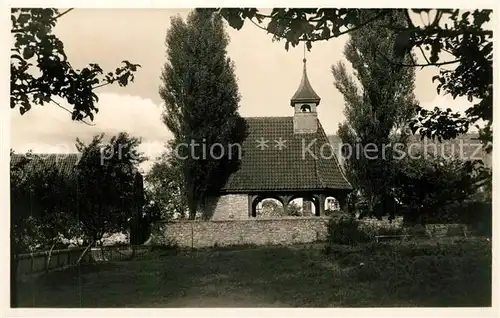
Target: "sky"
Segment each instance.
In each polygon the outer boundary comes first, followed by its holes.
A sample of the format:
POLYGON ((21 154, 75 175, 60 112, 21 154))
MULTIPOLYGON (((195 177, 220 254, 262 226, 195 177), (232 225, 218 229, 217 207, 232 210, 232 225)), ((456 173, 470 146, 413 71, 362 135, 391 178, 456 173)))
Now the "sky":
MULTIPOLYGON (((78 8, 63 16, 53 31, 64 43, 67 56, 75 68, 84 67, 90 63, 97 63, 105 70, 113 70, 125 59, 142 66, 136 74, 135 81, 126 87, 108 85, 97 90, 99 111, 91 126, 71 120, 70 114, 53 104, 36 105, 22 117, 17 110, 11 110, 11 148, 18 152, 23 152, 31 149, 35 152, 75 152, 76 137, 88 143, 95 134, 104 133, 109 136, 125 131, 144 140, 141 149, 151 160, 143 165, 146 171, 154 158, 160 153, 171 134, 161 120, 162 101, 158 93, 161 71, 166 59, 165 37, 172 16, 178 15, 186 17, 190 9, 83 9, 78 8)), ((247 21, 241 31, 226 27, 231 39, 228 49, 228 55, 234 62, 240 92, 242 96, 239 111, 242 116, 293 116, 293 109, 289 103, 301 80, 303 52, 302 46, 285 50, 284 42, 272 42, 272 36, 247 21)), ((339 38, 314 43, 311 51, 306 53, 308 77, 314 89, 322 99, 317 109, 319 118, 327 134, 335 134, 339 123, 343 121, 344 99, 335 87, 331 67, 339 61, 345 61, 342 51, 349 36, 345 35, 339 38)), ((436 84, 430 80, 439 71, 436 67, 417 69, 415 95, 420 104, 427 109, 436 106, 463 111, 471 105, 466 100, 437 95, 436 84)))

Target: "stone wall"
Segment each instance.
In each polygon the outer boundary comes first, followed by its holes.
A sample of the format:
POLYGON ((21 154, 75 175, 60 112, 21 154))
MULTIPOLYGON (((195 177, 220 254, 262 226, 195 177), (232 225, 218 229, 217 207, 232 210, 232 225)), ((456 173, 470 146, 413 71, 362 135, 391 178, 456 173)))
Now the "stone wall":
POLYGON ((224 220, 162 222, 154 224, 153 233, 151 238, 149 244, 177 243, 180 247, 203 247, 246 244, 269 245, 307 243, 324 240, 326 238, 328 217, 288 217, 290 218, 270 219, 224 220))
POLYGON ((244 194, 229 194, 227 195, 223 195, 219 197, 212 197, 208 198, 206 204, 205 209, 205 213, 211 216, 211 220, 234 220, 247 219, 249 218, 248 205, 248 195, 244 194))

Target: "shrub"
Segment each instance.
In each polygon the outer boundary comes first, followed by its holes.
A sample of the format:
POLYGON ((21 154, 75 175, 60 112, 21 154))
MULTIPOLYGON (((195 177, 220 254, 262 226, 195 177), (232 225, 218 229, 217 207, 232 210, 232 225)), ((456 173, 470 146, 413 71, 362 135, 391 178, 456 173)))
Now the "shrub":
POLYGON ((492 202, 470 201, 466 201, 460 206, 462 218, 463 222, 469 225, 475 235, 491 237, 492 231, 492 202))
POLYGON ((399 218, 391 222, 389 219, 381 220, 371 218, 369 219, 364 219, 360 221, 361 223, 360 227, 368 236, 373 237, 379 235, 401 235, 406 234, 406 230, 402 225, 402 219, 399 218), (401 222, 398 221, 401 220, 401 222))
POLYGON ((461 225, 451 225, 447 227, 446 236, 451 237, 462 237, 466 231, 466 229, 461 225))
POLYGON ((378 231, 378 235, 402 235, 406 233, 405 229, 401 227, 397 227, 391 226, 386 227, 384 226, 385 227, 380 227, 378 231))
POLYGON ((370 240, 370 236, 359 227, 360 223, 357 219, 352 216, 348 215, 343 215, 337 220, 330 220, 328 225, 327 240, 328 243, 332 244, 353 245, 359 243, 367 242, 370 240))

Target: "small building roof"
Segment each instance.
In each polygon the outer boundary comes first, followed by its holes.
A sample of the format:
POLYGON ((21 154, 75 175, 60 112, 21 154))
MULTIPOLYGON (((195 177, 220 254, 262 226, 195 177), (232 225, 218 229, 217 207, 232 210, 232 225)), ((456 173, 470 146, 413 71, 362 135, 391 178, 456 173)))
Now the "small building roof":
MULTIPOLYGON (((70 174, 74 173, 77 165, 81 157, 81 153, 34 153, 30 154, 26 153, 22 154, 13 154, 11 157, 11 165, 19 163, 23 157, 30 159, 27 168, 43 168, 54 167, 65 173, 70 174)), ((135 172, 142 175, 137 168, 134 168, 135 172)))
POLYGON ((38 153, 33 153, 32 155, 26 154, 13 154, 11 157, 11 165, 19 163, 24 156, 32 160, 28 163, 28 167, 39 168, 52 166, 57 168, 61 170, 62 172, 70 174, 74 172, 74 169, 78 162, 80 157, 80 153, 44 153, 46 154, 38 153))
POLYGON ((318 119, 318 129, 316 133, 304 134, 298 134, 294 133, 293 117, 245 117, 247 136, 241 145, 242 155, 238 169, 230 175, 225 185, 220 191, 224 193, 244 193, 274 191, 308 191, 351 190, 352 188, 340 168, 337 158, 318 119))

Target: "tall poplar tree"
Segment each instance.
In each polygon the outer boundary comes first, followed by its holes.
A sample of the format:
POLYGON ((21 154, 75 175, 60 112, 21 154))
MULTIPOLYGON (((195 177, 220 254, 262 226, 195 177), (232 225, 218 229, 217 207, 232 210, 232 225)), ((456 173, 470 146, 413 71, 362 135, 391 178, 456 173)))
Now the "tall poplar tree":
MULTIPOLYGON (((354 77, 349 73, 344 63, 340 62, 332 68, 336 87, 344 96, 346 121, 339 125, 339 134, 344 144, 349 144, 353 154, 346 153, 346 169, 351 180, 364 194, 369 201, 372 213, 377 203, 384 203, 390 188, 393 183, 392 176, 396 167, 392 159, 394 148, 387 148, 383 151, 384 145, 399 143, 404 145, 407 134, 408 123, 415 113, 416 103, 414 93, 415 72, 413 68, 403 67, 391 64, 384 56, 392 54, 397 34, 389 28, 384 27, 390 20, 378 20, 369 28, 352 32, 344 50, 344 54, 354 70, 354 77), (377 148, 377 152, 370 152, 368 157, 363 149, 371 149, 377 148), (355 149, 361 149, 358 154, 355 149)), ((392 25, 398 22, 403 29, 406 25, 406 21, 400 12, 394 11, 391 20, 392 25)), ((367 20, 376 15, 375 11, 367 10, 362 12, 367 20)), ((383 212, 388 209, 384 206, 378 212, 383 212)), ((406 58, 410 61, 410 56, 406 58)))
POLYGON ((238 111, 240 96, 234 71, 234 64, 227 55, 227 47, 229 43, 229 37, 225 30, 223 19, 211 10, 197 9, 190 13, 186 21, 179 17, 172 18, 170 28, 167 32, 165 43, 168 59, 164 66, 161 78, 160 94, 165 103, 163 121, 174 136, 173 149, 177 158, 180 162, 184 185, 184 192, 189 211, 189 217, 193 218, 202 207, 206 196, 218 190, 224 183, 232 168, 238 161, 238 147, 231 147, 231 144, 239 143, 243 132, 238 111))

